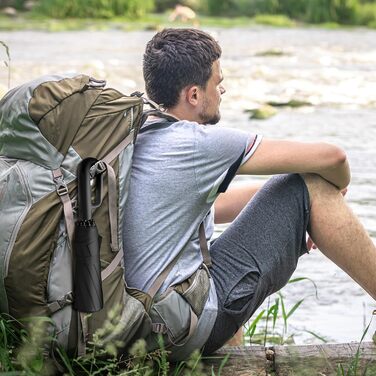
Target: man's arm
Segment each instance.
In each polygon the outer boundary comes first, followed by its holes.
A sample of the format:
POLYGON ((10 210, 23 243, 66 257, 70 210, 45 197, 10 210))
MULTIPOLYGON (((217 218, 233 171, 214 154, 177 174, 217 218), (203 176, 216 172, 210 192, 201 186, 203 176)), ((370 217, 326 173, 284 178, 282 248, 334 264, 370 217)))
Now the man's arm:
POLYGON ((216 199, 214 204, 215 208, 215 216, 214 220, 216 224, 224 223, 228 223, 232 222, 255 194, 262 187, 263 183, 243 183, 230 186, 225 192, 220 194, 216 199))
POLYGON ((350 181, 350 171, 349 166, 345 152, 340 148, 334 145, 325 143, 309 143, 289 141, 263 139, 251 158, 238 169, 238 174, 269 175, 285 173, 316 173, 340 189, 346 188, 350 181))

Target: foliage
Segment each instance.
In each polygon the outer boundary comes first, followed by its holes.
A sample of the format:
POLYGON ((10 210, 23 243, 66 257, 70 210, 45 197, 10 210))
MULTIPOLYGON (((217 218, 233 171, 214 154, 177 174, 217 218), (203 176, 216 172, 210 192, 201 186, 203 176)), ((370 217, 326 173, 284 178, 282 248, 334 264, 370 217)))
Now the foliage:
POLYGON ((79 18, 109 18, 117 16, 140 17, 153 10, 154 6, 154 0, 145 0, 141 1, 135 0, 41 0, 35 10, 36 12, 44 14, 51 17, 58 18, 72 17, 79 18))
MULTIPOLYGON (((250 324, 246 326, 245 337, 249 338, 250 342, 265 345, 281 345, 294 343, 294 339, 295 333, 290 333, 288 325, 289 320, 303 303, 306 298, 303 298, 296 302, 290 307, 286 307, 285 297, 280 290, 276 295, 276 296, 273 304, 270 304, 270 297, 268 300, 267 308, 260 311, 250 324)), ((317 292, 317 287, 314 281, 305 277, 290 279, 289 284, 297 283, 307 281, 311 283, 314 287, 316 299, 318 297, 317 292)), ((327 342, 326 339, 313 331, 306 330, 303 331, 313 336, 323 342, 327 342)))
POLYGON ((307 6, 306 19, 308 22, 319 23, 328 22, 332 21, 344 24, 349 24, 354 23, 356 16, 358 1, 356 0, 309 0, 307 6))
MULTIPOLYGON (((262 14, 280 14, 298 20, 306 22, 314 23, 337 22, 341 24, 359 24, 358 14, 360 14, 360 19, 365 19, 368 11, 374 8, 375 2, 362 2, 359 0, 206 0, 208 5, 207 9, 211 15, 219 15, 236 16, 240 15, 251 16, 256 16, 262 14)), ((367 24, 375 20, 372 15, 366 22, 361 24, 367 24)))
MULTIPOLYGON (((337 376, 358 376, 359 374, 359 370, 361 350, 361 345, 369 329, 373 319, 373 315, 372 317, 362 336, 360 341, 356 352, 354 356, 349 363, 349 364, 344 366, 342 363, 337 364, 337 376)), ((367 370, 368 366, 367 365, 361 374, 364 375, 368 375, 367 370)))
POLYGON ((357 8, 356 17, 357 23, 361 25, 364 25, 373 27, 373 23, 376 27, 376 2, 374 3, 367 3, 362 5, 357 8))
POLYGON ((267 25, 277 27, 291 27, 296 26, 296 22, 295 22, 286 16, 282 15, 276 15, 260 14, 253 17, 253 21, 258 24, 267 25))
MULTIPOLYGON (((203 376, 207 374, 203 364, 200 351, 195 351, 188 360, 173 366, 168 360, 168 352, 164 346, 162 337, 160 337, 158 349, 148 354, 146 348, 146 343, 143 339, 136 341, 130 349, 127 357, 122 356, 118 353, 122 346, 121 342, 117 343, 104 344, 103 339, 114 330, 111 316, 103 328, 95 333, 86 354, 72 359, 61 348, 56 348, 55 360, 60 364, 59 374, 63 373, 70 376, 78 375, 104 375, 111 376, 115 375, 150 376, 156 375, 161 376, 203 376)), ((51 322, 49 318, 33 318, 20 322, 3 313, 0 317, 0 374, 38 376, 46 376, 56 374, 56 364, 47 356, 49 345, 55 339, 48 333, 51 322)), ((218 376, 227 359, 226 357, 220 366, 218 376)), ((215 376, 215 372, 211 369, 211 375, 215 376)), ((117 314, 115 309, 111 315, 117 314)))

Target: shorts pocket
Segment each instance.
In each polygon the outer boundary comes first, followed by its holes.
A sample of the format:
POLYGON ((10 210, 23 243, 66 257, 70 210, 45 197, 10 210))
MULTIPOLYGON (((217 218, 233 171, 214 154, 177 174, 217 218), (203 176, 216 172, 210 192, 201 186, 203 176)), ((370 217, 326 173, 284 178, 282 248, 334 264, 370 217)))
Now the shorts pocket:
POLYGON ((243 319, 245 311, 248 311, 249 307, 254 304, 254 299, 258 289, 260 278, 260 272, 253 270, 255 271, 250 271, 242 276, 241 278, 234 283, 231 289, 226 297, 224 301, 224 311, 234 317, 234 319, 243 319))

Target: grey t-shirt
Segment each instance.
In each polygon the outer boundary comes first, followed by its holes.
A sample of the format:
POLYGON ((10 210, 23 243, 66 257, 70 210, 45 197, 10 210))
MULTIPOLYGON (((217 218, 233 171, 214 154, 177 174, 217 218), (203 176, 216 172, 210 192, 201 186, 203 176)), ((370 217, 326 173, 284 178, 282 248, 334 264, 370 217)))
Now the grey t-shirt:
MULTIPOLYGON (((181 252, 181 256, 161 288, 161 293, 169 286, 183 281, 195 272, 202 263, 198 232, 200 223, 204 220, 207 240, 211 240, 214 230, 214 217, 212 205, 219 192, 224 191, 234 175, 238 166, 250 157, 259 144, 261 137, 234 129, 185 121, 155 125, 158 121, 145 124, 148 130, 139 134, 135 146, 132 167, 129 194, 124 213, 123 241, 124 249, 125 276, 128 286, 147 291, 164 268, 181 252)), ((214 324, 217 308, 217 303, 214 285, 212 281, 209 297, 199 321, 197 330, 184 347, 173 349, 173 356, 176 360, 184 358, 195 348, 201 348, 207 339, 214 324)))

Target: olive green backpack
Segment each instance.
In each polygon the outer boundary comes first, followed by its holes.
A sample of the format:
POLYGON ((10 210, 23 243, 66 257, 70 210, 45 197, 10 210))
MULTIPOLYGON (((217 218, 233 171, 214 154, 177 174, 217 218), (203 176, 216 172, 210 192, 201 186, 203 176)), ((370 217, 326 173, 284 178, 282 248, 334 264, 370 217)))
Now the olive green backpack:
POLYGON ((83 75, 67 75, 63 76, 45 76, 11 90, 0 102, 0 311, 18 319, 33 316, 51 317, 54 324, 53 330, 59 345, 73 352, 78 348, 81 353, 94 332, 103 325, 111 310, 119 309, 117 329, 112 335, 123 340, 125 345, 143 324, 144 309, 141 302, 127 293, 123 279, 121 226, 124 206, 127 195, 134 140, 142 123, 143 99, 138 96, 126 96, 113 89, 104 89, 105 83, 83 75), (70 242, 73 235, 77 188, 76 171, 81 159, 92 157, 104 162, 96 168, 104 167, 106 176, 102 194, 102 203, 95 211, 93 215, 102 238, 100 251, 104 308, 98 312, 88 315, 80 314, 72 309, 72 253, 70 242))
MULTIPOLYGON (((183 343, 192 335, 207 298, 209 289, 207 268, 202 268, 183 284, 163 296, 159 303, 153 299, 176 260, 165 268, 147 293, 127 287, 124 280, 122 230, 125 203, 127 199, 134 141, 145 119, 151 114, 174 121, 169 115, 159 111, 157 106, 137 92, 129 97, 114 89, 105 88, 105 82, 81 74, 45 76, 11 90, 0 102, 0 313, 6 313, 17 319, 35 316, 51 317, 50 332, 56 340, 51 343, 64 348, 71 354, 83 354, 94 333, 111 319, 111 330, 104 333, 103 343, 114 342, 125 350, 135 339, 161 333, 171 339, 171 343, 183 343), (103 295, 103 309, 89 314, 74 310, 72 260, 75 256, 71 246, 77 212, 77 168, 81 161, 89 157, 99 160, 90 170, 92 177, 101 174, 104 182, 101 197, 101 203, 92 213, 100 236, 100 267, 103 295), (175 319, 165 319, 164 315, 169 315, 176 310, 175 319), (152 109, 143 112, 144 103, 151 105, 152 109), (187 324, 181 328, 182 314, 187 324), (165 326, 167 320, 177 327, 165 326)), ((202 248, 207 248, 202 225, 200 229, 202 248)), ((154 338, 148 338, 148 349, 158 346, 154 338)))

